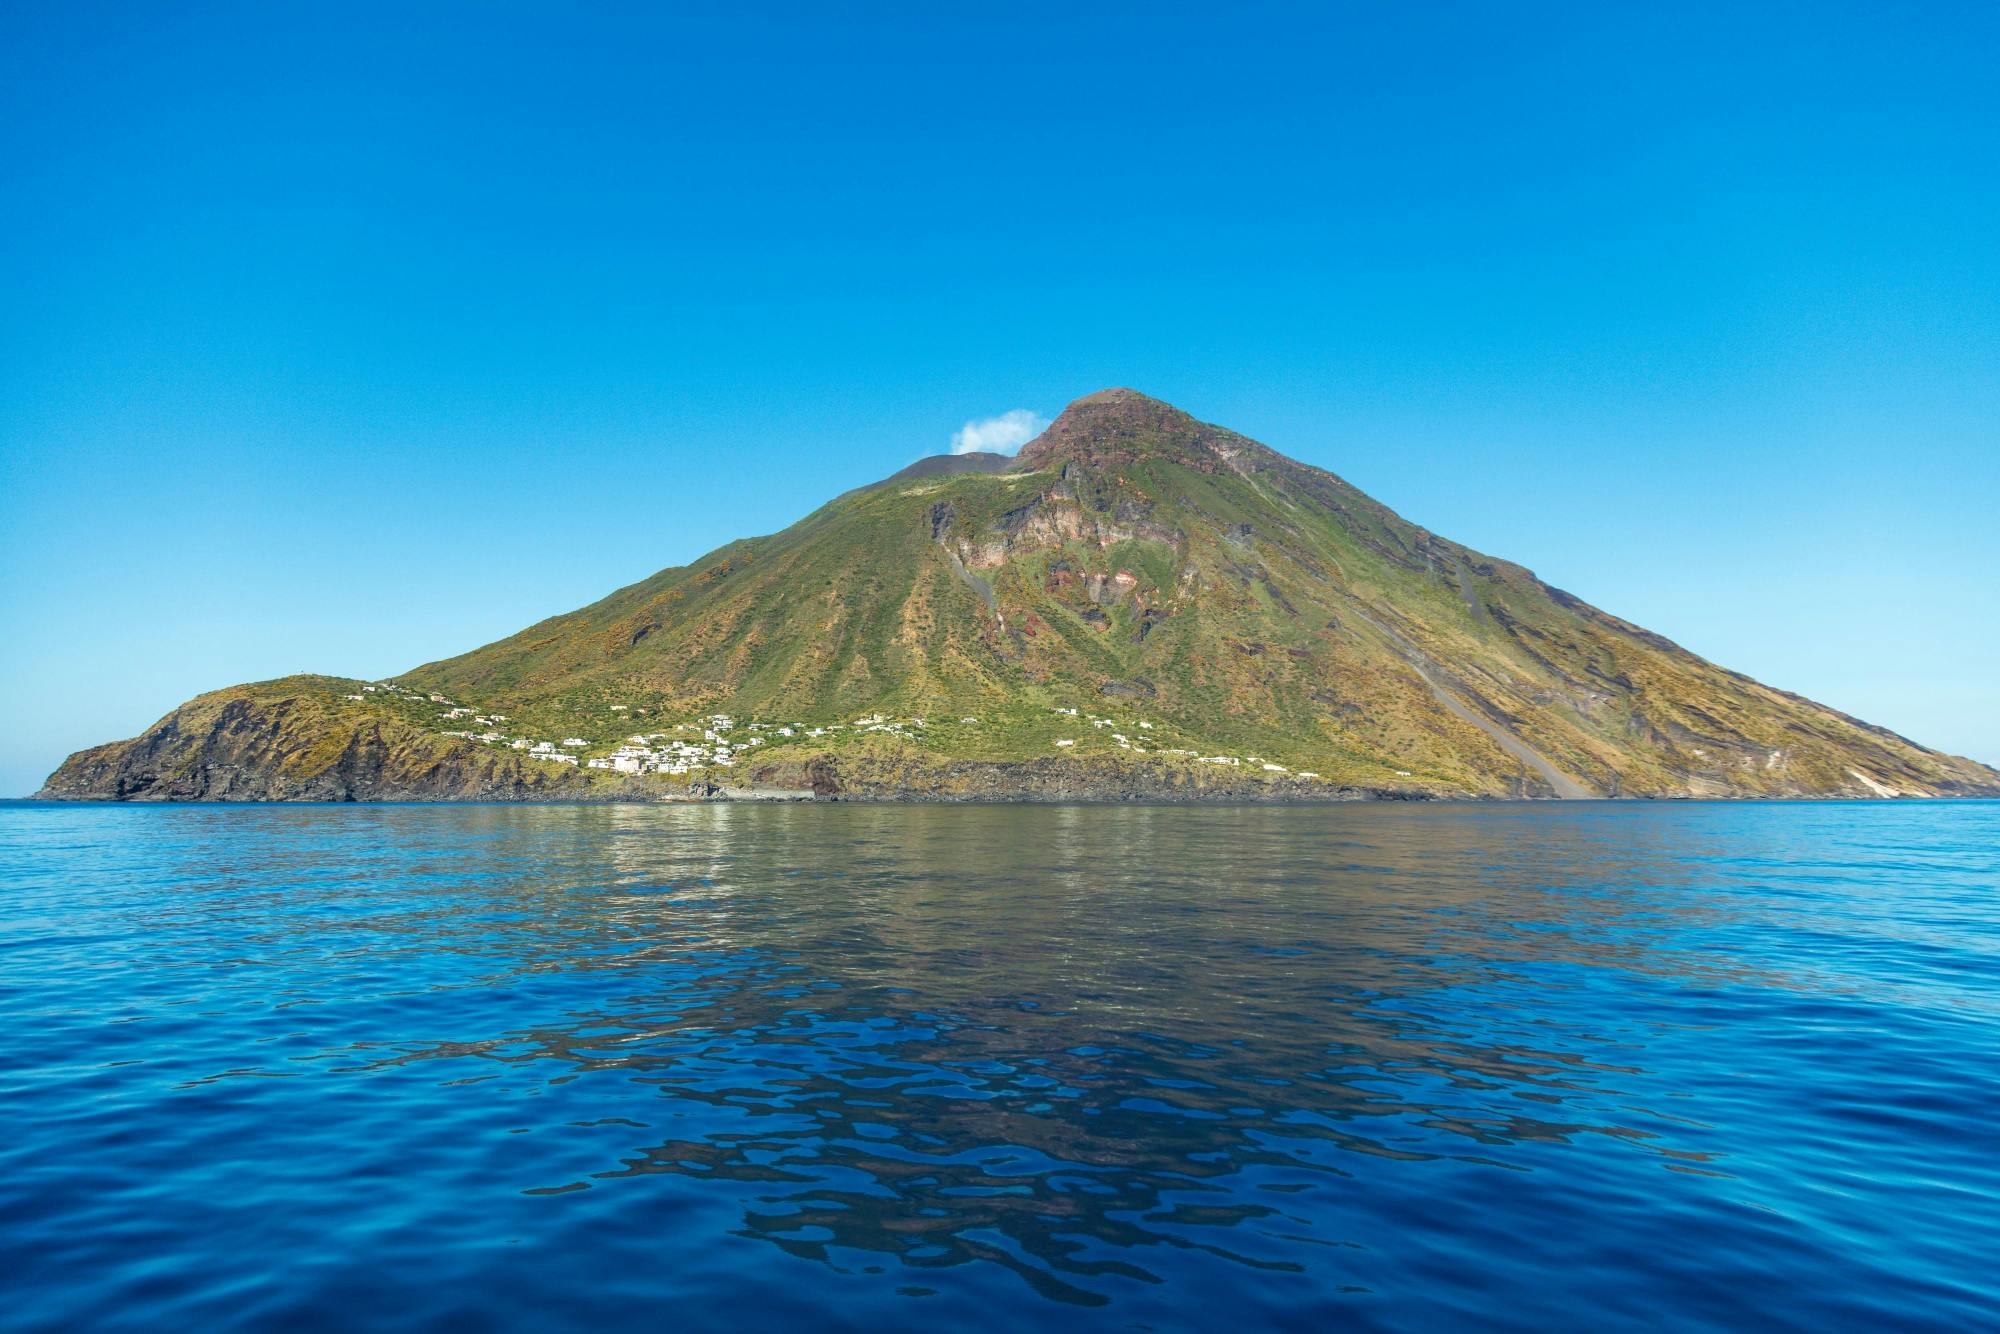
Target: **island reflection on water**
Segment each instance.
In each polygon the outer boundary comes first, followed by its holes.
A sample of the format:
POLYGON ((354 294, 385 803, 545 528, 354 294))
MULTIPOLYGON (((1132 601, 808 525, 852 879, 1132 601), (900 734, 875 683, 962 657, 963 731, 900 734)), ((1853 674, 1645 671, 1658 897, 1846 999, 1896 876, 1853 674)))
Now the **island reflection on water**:
POLYGON ((1638 1324, 1656 1317, 1953 1323, 1994 1298, 1968 1251, 1996 1213, 1993 1166, 1972 1166, 1995 1020, 1991 865, 1976 850, 1997 809, 1818 806, 1331 808, 715 806, 104 809, 0 813, 18 903, 8 966, 9 1096, 37 1165, 2 1196, 11 1250, 47 1279, 40 1315, 90 1321, 137 1300, 203 1323, 296 1321, 340 1301, 354 1320, 642 1324, 634 1300, 679 1300, 679 1327, 806 1321, 917 1325, 1010 1311, 1022 1322, 1196 1327, 1220 1321, 1545 1324, 1569 1311, 1638 1324), (1945 1226, 1923 1195, 1959 1164, 1957 1224, 1945 1226), (292 1275, 259 1274, 255 1254, 299 1257, 292 1275))

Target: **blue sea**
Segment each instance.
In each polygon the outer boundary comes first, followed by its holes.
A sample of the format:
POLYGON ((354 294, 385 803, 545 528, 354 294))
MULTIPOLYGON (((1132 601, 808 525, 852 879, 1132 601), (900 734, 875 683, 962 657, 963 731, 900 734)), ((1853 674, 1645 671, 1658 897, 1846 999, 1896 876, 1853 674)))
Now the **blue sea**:
POLYGON ((27 1329, 1481 1329, 1620 1328, 1963 1329, 2000 1324, 2000 803, 1550 804, 1302 808, 868 806, 864 805, 141 807, 0 805, 0 1326, 27 1329))

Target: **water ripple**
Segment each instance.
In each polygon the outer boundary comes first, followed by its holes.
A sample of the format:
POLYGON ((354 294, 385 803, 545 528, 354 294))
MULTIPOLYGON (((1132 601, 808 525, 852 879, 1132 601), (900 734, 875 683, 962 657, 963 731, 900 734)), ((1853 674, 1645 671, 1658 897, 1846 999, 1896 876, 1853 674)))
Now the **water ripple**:
POLYGON ((955 1322, 1089 1328, 1707 1326, 1960 1328, 2000 1320, 2000 1167, 1991 1124, 2000 1082, 2000 805, 1821 804, 1330 809, 720 807, 0 808, 0 1248, 12 1327, 934 1327, 955 1322))

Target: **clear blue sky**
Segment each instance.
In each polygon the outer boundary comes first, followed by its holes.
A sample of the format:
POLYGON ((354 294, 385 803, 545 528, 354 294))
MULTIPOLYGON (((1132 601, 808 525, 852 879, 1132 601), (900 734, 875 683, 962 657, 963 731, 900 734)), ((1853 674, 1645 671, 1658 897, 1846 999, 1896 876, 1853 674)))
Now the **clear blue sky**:
POLYGON ((70 748, 133 734, 198 690, 306 669, 374 677, 474 646, 737 536, 779 529, 837 491, 944 448, 964 422, 1129 384, 1338 472, 1424 525, 1502 557, 1721 662, 1948 749, 2000 762, 2000 9, 1991 4, 1809 5, 1193 6, 969 17, 964 6, 736 15, 729 6, 6 5, 0 27, 0 794, 28 791, 70 748))

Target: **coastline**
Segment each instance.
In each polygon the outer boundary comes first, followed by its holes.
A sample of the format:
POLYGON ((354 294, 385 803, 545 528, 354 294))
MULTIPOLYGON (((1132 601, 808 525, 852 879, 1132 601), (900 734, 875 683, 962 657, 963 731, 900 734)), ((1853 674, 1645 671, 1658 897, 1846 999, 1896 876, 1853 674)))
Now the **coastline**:
POLYGON ((203 798, 34 793, 0 800, 0 805, 41 806, 359 807, 472 806, 700 806, 738 804, 964 806, 1156 806, 1167 807, 1411 805, 1450 806, 1637 806, 1667 804, 1783 805, 1824 804, 1952 804, 2000 801, 2000 792, 1888 797, 1851 794, 1633 794, 1571 798, 1537 796, 1371 791, 1329 795, 1222 793, 1186 796, 1022 793, 967 795, 849 793, 821 796, 803 789, 726 789, 716 794, 640 796, 626 794, 451 797, 419 794, 366 797, 237 797, 203 798))

